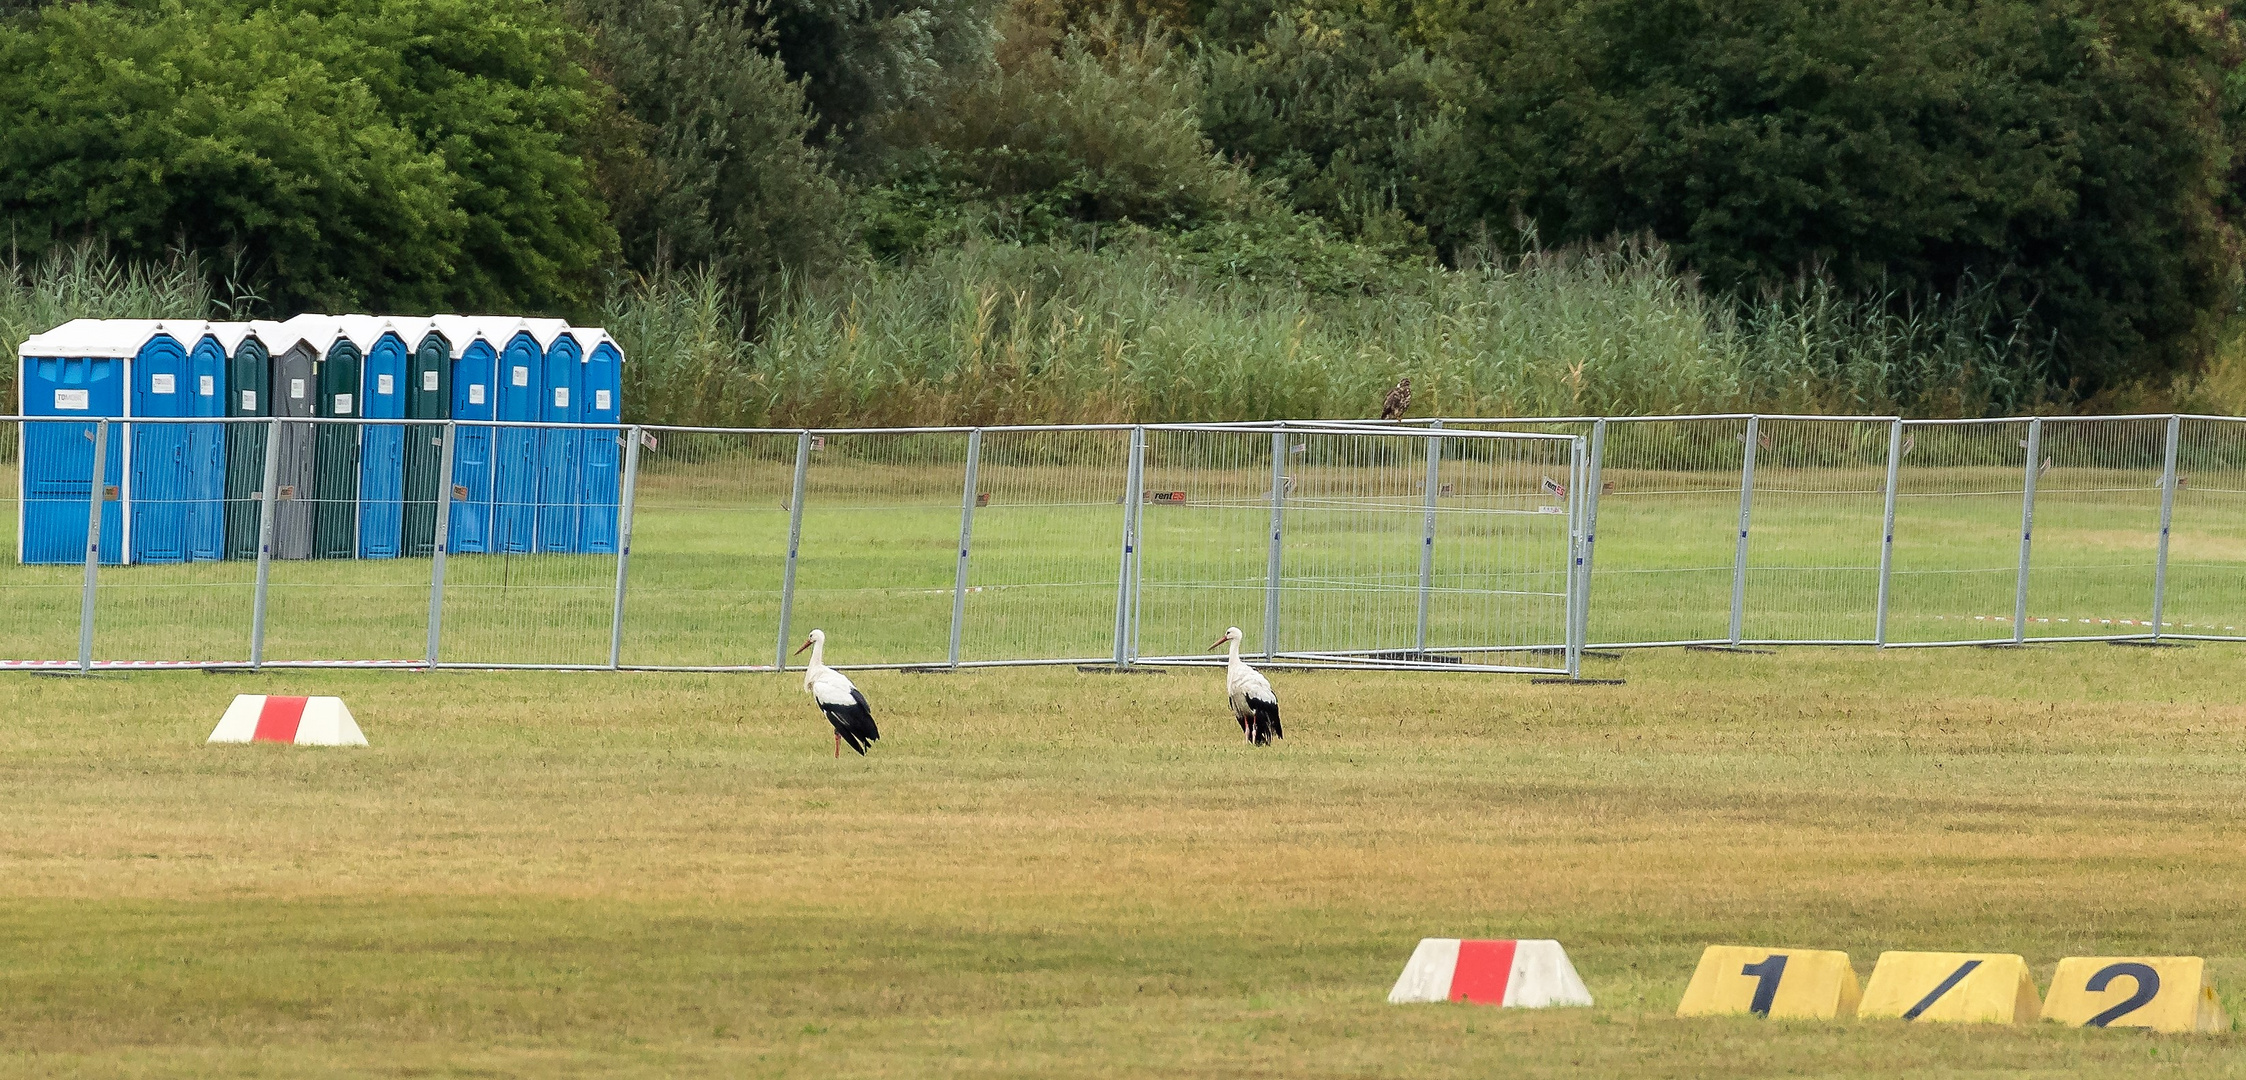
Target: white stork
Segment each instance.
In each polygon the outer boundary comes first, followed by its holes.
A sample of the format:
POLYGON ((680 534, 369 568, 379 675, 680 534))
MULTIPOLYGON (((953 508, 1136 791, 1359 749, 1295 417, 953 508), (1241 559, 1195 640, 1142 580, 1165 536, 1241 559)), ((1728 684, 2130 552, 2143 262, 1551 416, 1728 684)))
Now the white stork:
POLYGON ((1275 693, 1266 677, 1241 660, 1239 649, 1242 632, 1238 627, 1231 627, 1209 648, 1228 645, 1228 656, 1226 685, 1230 704, 1250 745, 1269 745, 1273 738, 1283 737, 1279 708, 1275 693))
POLYGON ((812 652, 805 674, 804 686, 827 717, 836 734, 835 754, 838 758, 844 740, 863 757, 868 746, 880 738, 866 698, 842 673, 826 666, 823 661, 824 630, 813 629, 803 646, 795 651, 799 656, 806 648, 812 652))

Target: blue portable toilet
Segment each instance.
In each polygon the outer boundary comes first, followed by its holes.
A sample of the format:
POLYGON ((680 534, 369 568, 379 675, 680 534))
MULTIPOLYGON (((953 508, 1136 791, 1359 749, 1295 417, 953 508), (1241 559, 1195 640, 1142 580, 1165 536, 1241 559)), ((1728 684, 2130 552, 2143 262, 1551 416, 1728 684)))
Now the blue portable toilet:
MULTIPOLYGON (((92 495, 95 419, 124 417, 128 359, 140 344, 122 345, 102 320, 80 319, 27 339, 20 347, 19 414, 27 418, 20 426, 19 460, 23 471, 18 526, 18 560, 24 563, 82 563, 85 558, 89 501, 92 495), (39 421, 44 417, 55 417, 77 422, 39 421)), ((123 423, 110 425, 101 480, 105 502, 98 542, 98 558, 105 563, 118 563, 123 555, 124 516, 119 501, 125 468, 123 423)))
MULTIPOLYGON (((368 425, 361 430, 357 553, 359 558, 394 558, 400 556, 403 532, 405 429, 402 425, 368 425)), ((361 351, 360 416, 369 420, 405 419, 411 351, 428 332, 429 320, 347 315, 338 319, 343 332, 361 351)))
MULTIPOLYGON (((195 424, 189 428, 190 484, 192 490, 188 527, 188 557, 190 561, 214 561, 226 558, 226 535, 229 429, 224 423, 195 424)), ((250 334, 247 323, 206 323, 203 336, 193 344, 187 363, 193 384, 190 394, 190 412, 197 417, 221 418, 230 414, 229 370, 236 351, 250 334)))
MULTIPOLYGON (((538 494, 537 452, 539 430, 533 427, 500 426, 493 434, 492 552, 526 553, 533 550, 536 502, 538 494)), ((533 424, 541 420, 541 373, 544 366, 544 350, 520 319, 484 319, 485 338, 499 344, 497 398, 494 417, 504 424, 533 424)))
MULTIPOLYGON (((579 506, 583 492, 581 471, 586 432, 573 429, 541 429, 537 438, 537 504, 534 549, 541 552, 565 553, 578 550, 579 506)), ((529 319, 524 325, 543 350, 539 420, 551 423, 582 423, 585 404, 582 382, 583 353, 578 340, 562 319, 529 319)))
MULTIPOLYGON (((478 424, 465 424, 455 427, 447 553, 478 553, 491 551, 493 472, 492 460, 493 428, 478 424)), ((451 419, 464 421, 488 421, 495 417, 498 346, 484 336, 480 319, 441 314, 431 318, 432 329, 446 340, 451 352, 451 419)))
MULTIPOLYGON (((585 435, 577 551, 610 555, 617 552, 620 487, 619 465, 623 433, 607 431, 587 431, 585 435)), ((582 389, 585 399, 584 422, 592 424, 620 424, 622 354, 618 346, 601 330, 578 330, 577 334, 584 354, 582 389)))
MULTIPOLYGON (((199 508, 192 434, 200 424, 151 423, 130 425, 124 495, 127 562, 166 565, 188 561, 191 522, 219 513, 219 507, 199 508)), ((109 326, 120 342, 140 342, 128 364, 128 418, 180 419, 196 416, 197 380, 190 364, 189 346, 201 344, 207 324, 196 320, 161 323, 111 319, 109 326)), ((212 405, 219 403, 214 391, 212 405)))

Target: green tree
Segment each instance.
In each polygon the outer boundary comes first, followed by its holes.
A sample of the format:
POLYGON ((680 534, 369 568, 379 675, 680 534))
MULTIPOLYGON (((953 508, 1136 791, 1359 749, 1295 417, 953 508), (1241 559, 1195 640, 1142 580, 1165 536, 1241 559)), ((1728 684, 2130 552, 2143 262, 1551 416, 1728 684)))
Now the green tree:
POLYGON ((1816 271, 1852 290, 1921 296, 1988 281, 2014 313, 2030 311, 2057 343, 2056 378, 2082 393, 2189 362, 2228 288, 2237 242, 2220 209, 2230 151, 2219 104, 2224 73, 2236 62, 2237 32, 2217 7, 2192 0, 1827 0, 1529 0, 1376 4, 1338 1, 1278 6, 1253 40, 1238 30, 1257 3, 1235 3, 1209 18, 1212 39, 1231 48, 1212 58, 1209 115, 1220 147, 1254 156, 1259 173, 1284 180, 1298 205, 1343 216, 1383 195, 1449 253, 1530 222, 1547 243, 1650 231, 1712 283, 1747 295, 1816 271))
POLYGON ((266 296, 280 308, 495 309, 585 312, 595 304, 596 270, 615 242, 590 176, 583 137, 594 117, 596 88, 575 58, 578 40, 552 9, 536 0, 152 0, 137 3, 56 5, 0 29, 0 206, 16 243, 33 253, 79 234, 106 237, 121 256, 154 259, 170 248, 239 251, 267 280, 266 296))
POLYGON ((678 267, 708 267, 736 301, 751 305, 786 272, 833 265, 847 249, 847 206, 823 149, 806 143, 813 122, 800 85, 789 78, 781 60, 758 51, 768 41, 738 13, 710 0, 587 0, 580 11, 595 33, 597 66, 612 83, 627 121, 622 137, 643 168, 633 169, 611 198, 625 257, 633 267, 658 276, 678 267))

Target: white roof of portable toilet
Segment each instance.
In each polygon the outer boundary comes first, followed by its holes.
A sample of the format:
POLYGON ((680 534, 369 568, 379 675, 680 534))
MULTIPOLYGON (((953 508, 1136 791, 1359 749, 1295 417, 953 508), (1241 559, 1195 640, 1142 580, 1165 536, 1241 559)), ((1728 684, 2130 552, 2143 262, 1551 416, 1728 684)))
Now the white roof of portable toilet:
MULTIPOLYGON (((473 319, 487 340, 491 341, 495 347, 504 350, 513 337, 530 329, 520 317, 504 316, 481 316, 473 319)), ((537 337, 533 334, 534 343, 537 337)))
POLYGON ((272 355, 287 353, 301 342, 310 344, 318 355, 323 356, 337 335, 337 320, 332 316, 306 313, 282 322, 261 321, 253 323, 253 327, 272 355))
POLYGON ((242 342, 253 333, 253 325, 248 322, 211 322, 205 328, 206 335, 216 338, 224 351, 230 357, 237 352, 242 342))
POLYGON ((542 351, 550 351, 556 341, 572 331, 565 319, 527 318, 521 320, 522 327, 530 332, 542 351))
MULTIPOLYGON (((587 358, 602 344, 616 344, 603 328, 592 328, 574 327, 570 330, 580 344, 583 356, 587 358)), ((620 358, 622 354, 621 345, 616 345, 617 352, 620 358)))
POLYGON ((160 333, 169 334, 189 349, 201 337, 207 324, 204 320, 76 319, 26 339, 18 351, 19 357, 102 358, 129 358, 137 355, 150 339, 160 333))
POLYGON ((360 349, 362 356, 370 351, 385 333, 395 333, 409 350, 416 348, 428 331, 430 323, 428 318, 400 317, 351 314, 335 317, 341 333, 360 349))
MULTIPOLYGON (((471 343, 481 335, 480 320, 474 317, 448 314, 428 317, 430 328, 444 335, 450 347, 452 360, 460 360, 471 343)), ((504 342, 494 342, 494 349, 503 346, 504 342)))

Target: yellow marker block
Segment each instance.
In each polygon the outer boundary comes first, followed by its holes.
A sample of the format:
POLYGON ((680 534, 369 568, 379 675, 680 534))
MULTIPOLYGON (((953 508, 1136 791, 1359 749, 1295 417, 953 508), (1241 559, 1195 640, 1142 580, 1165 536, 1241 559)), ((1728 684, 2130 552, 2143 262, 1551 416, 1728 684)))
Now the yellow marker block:
POLYGON ((1751 1014, 1780 1018, 1844 1020, 1855 1016, 1861 994, 1859 981, 1846 952, 1802 949, 1772 949, 1737 946, 1708 946, 1676 1011, 1679 1017, 1751 1014))
POLYGON ((2038 1020, 2041 1003, 2025 962, 2019 955, 1903 952, 1890 951, 1880 955, 1858 1010, 1859 1017, 1948 1022, 2026 1024, 2038 1020))
POLYGON ((2174 1033, 2229 1031, 2230 1022, 2219 1002, 2204 960, 2198 957, 2073 957, 2060 960, 2042 1017, 2071 1026, 2147 1028, 2174 1033))

